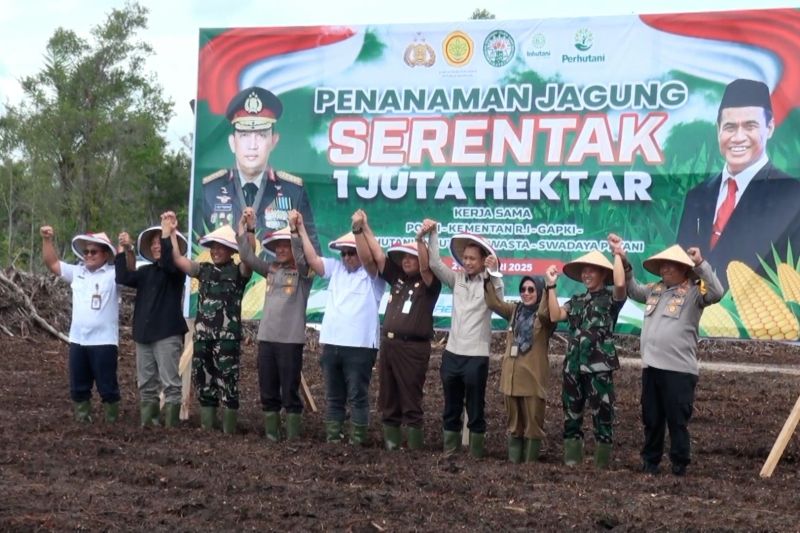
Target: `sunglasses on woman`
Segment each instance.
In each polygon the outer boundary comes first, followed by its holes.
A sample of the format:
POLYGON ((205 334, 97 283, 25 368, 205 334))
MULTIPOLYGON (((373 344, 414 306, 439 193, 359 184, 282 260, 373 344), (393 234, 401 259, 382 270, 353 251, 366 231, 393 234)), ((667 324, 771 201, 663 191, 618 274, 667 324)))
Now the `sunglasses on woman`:
POLYGON ((520 293, 528 293, 533 294, 536 292, 536 288, 531 286, 524 286, 526 287, 522 287, 520 293))

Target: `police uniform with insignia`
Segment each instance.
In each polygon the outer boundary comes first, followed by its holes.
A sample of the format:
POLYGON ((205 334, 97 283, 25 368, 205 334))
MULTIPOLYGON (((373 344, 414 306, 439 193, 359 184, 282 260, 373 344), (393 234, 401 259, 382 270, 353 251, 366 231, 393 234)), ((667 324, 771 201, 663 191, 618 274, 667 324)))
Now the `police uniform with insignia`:
MULTIPOLYGON (((244 207, 251 206, 256 210, 257 230, 262 233, 270 233, 288 226, 288 212, 293 209, 298 210, 316 251, 320 254, 320 247, 310 203, 302 179, 287 172, 274 170, 267 165, 261 176, 250 182, 241 179, 239 168, 223 169, 203 178, 203 219, 208 232, 226 224, 234 226, 241 216, 244 207)), ((259 87, 251 87, 240 92, 231 101, 225 114, 235 131, 256 131, 272 129, 282 113, 282 104, 274 93, 259 87)))

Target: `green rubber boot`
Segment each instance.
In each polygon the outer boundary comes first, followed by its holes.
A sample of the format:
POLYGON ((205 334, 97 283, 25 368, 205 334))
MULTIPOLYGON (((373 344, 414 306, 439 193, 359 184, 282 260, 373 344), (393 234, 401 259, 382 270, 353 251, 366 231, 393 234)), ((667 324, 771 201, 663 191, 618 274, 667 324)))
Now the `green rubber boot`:
POLYGON ((264 411, 264 421, 265 435, 267 440, 273 442, 278 442, 280 438, 280 413, 276 411, 264 411))
POLYGON ((237 422, 238 414, 238 409, 224 408, 223 413, 223 418, 222 422, 223 432, 230 435, 236 433, 237 422))
POLYGON ((402 437, 401 427, 389 425, 383 424, 383 433, 385 449, 390 451, 399 449, 401 445, 402 437))
POLYGON ((326 442, 331 443, 338 443, 342 441, 343 434, 342 433, 342 423, 338 421, 325 421, 326 435, 326 442))
POLYGON ((481 433, 470 433, 469 446, 470 455, 473 457, 478 459, 483 458, 485 449, 485 434, 481 433))
POLYGON ((517 437, 509 434, 508 441, 508 457, 509 461, 515 464, 523 463, 524 452, 523 448, 524 444, 524 439, 521 437, 517 437))
POLYGON ((461 436, 461 432, 457 431, 449 431, 445 430, 443 433, 443 451, 446 456, 450 456, 456 454, 460 449, 462 437, 461 436))
POLYGON ((217 424, 217 407, 213 406, 201 406, 200 411, 200 415, 201 427, 206 430, 214 430, 217 424))
POLYGON ((104 411, 104 418, 107 423, 114 423, 118 421, 119 415, 119 402, 113 402, 111 403, 103 403, 104 411))
POLYGON ((424 433, 422 428, 408 427, 407 430, 407 444, 409 450, 417 450, 422 449, 424 442, 424 433))
POLYGON ((74 402, 74 417, 75 421, 85 423, 91 423, 91 405, 90 401, 85 401, 81 402, 74 402))
POLYGON ((177 403, 166 403, 164 406, 164 426, 167 428, 173 428, 179 426, 181 404, 177 403))
POLYGON ((528 463, 538 462, 539 457, 542 443, 540 439, 525 439, 524 448, 524 461, 528 463))
POLYGON ((302 419, 301 413, 286 413, 286 440, 289 441, 298 439, 301 435, 302 419))
POLYGON ((609 466, 611 458, 612 447, 612 443, 597 443, 595 451, 594 459, 595 465, 598 469, 607 469, 609 466))
POLYGON ((582 463, 583 459, 583 443, 582 439, 564 439, 564 463, 568 466, 573 466, 582 463))
POLYGON ((159 405, 158 401, 144 401, 140 403, 140 427, 154 426, 158 426, 159 414, 159 405))
POLYGON ((351 444, 358 446, 362 446, 366 445, 368 437, 368 426, 362 425, 352 424, 351 429, 351 436, 350 440, 351 444))

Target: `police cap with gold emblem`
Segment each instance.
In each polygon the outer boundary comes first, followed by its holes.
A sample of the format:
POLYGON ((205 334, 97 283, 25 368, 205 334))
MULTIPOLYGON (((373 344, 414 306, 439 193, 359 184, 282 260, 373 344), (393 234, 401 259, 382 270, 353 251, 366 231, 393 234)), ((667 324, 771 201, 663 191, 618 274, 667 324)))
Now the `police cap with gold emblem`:
POLYGON ((226 116, 233 126, 235 130, 246 131, 264 130, 272 128, 273 124, 279 119, 282 113, 282 104, 275 94, 261 87, 249 87, 238 93, 230 102, 226 112, 226 116))

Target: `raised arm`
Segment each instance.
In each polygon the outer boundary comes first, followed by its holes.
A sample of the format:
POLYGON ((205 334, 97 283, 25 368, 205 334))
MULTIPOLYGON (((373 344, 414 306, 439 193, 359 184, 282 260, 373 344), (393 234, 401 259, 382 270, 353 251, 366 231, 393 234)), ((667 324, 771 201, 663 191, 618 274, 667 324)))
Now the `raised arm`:
POLYGON ((118 237, 118 245, 117 249, 118 253, 115 259, 115 271, 116 283, 130 287, 136 287, 138 280, 135 267, 135 256, 133 252, 133 248, 129 234, 126 232, 121 232, 118 237))
POLYGON ((376 265, 378 273, 382 273, 384 269, 386 261, 386 255, 377 240, 368 222, 368 217, 364 211, 363 222, 363 226, 364 235, 370 250, 373 259, 376 265))
POLYGON ((303 244, 298 231, 297 223, 299 212, 295 210, 291 210, 288 214, 288 221, 291 239, 291 248, 297 270, 300 275, 305 277, 309 275, 309 266, 303 248, 303 244))
POLYGON ((302 242, 303 251, 309 266, 317 275, 322 276, 325 274, 324 263, 314 248, 303 222, 303 216, 298 211, 296 220, 297 230, 302 242))
POLYGON ((424 219, 421 231, 422 235, 429 234, 428 250, 429 256, 429 265, 435 276, 444 284, 453 289, 455 282, 455 273, 442 262, 439 252, 439 246, 437 226, 437 222, 431 219, 424 219))
POLYGON ((371 278, 375 278, 378 273, 378 268, 369 245, 364 234, 365 219, 366 215, 363 210, 359 209, 353 213, 351 220, 351 229, 354 235, 356 244, 356 250, 362 265, 371 278))
POLYGON ((610 233, 607 238, 610 248, 615 257, 615 286, 616 284, 616 267, 617 258, 621 261, 625 280, 626 290, 628 297, 637 302, 644 303, 648 295, 649 291, 648 287, 638 282, 633 275, 632 267, 628 259, 627 254, 624 248, 623 241, 617 234, 610 233))
MULTIPOLYGON (((502 292, 502 278, 487 275, 484 281, 484 298, 487 305, 490 309, 507 320, 511 320, 515 306, 514 304, 503 301, 501 296, 498 293, 498 282, 502 292)), ((485 263, 486 268, 493 270, 497 270, 497 259, 493 256, 487 256, 485 263)))
POLYGON ((429 288, 432 285, 435 278, 434 274, 430 268, 430 263, 428 247, 424 240, 420 229, 415 238, 417 245, 419 264, 420 274, 423 281, 429 288))
POLYGON ((61 274, 60 261, 53 242, 54 236, 54 231, 52 227, 48 225, 40 227, 40 234, 42 238, 42 255, 43 261, 49 270, 56 275, 60 276, 61 274))
POLYGON ((169 238, 172 250, 170 256, 172 264, 182 272, 190 276, 195 275, 198 265, 194 262, 180 254, 180 247, 177 238, 177 217, 172 211, 161 214, 162 228, 162 238, 169 238))
POLYGON ((724 290, 720 281, 707 261, 704 260, 698 247, 691 247, 687 249, 687 253, 695 265, 694 271, 704 283, 706 291, 701 297, 703 307, 719 302, 724 294, 724 290))
POLYGON ((247 207, 244 211, 238 225, 237 241, 239 248, 239 255, 242 262, 254 271, 266 277, 270 270, 271 263, 256 256, 255 251, 255 219, 252 207, 247 207))
POLYGON ((567 312, 565 308, 559 305, 557 298, 556 284, 559 274, 556 265, 552 265, 547 268, 544 275, 545 281, 545 288, 550 318, 552 322, 557 322, 566 320, 567 316, 567 312))

